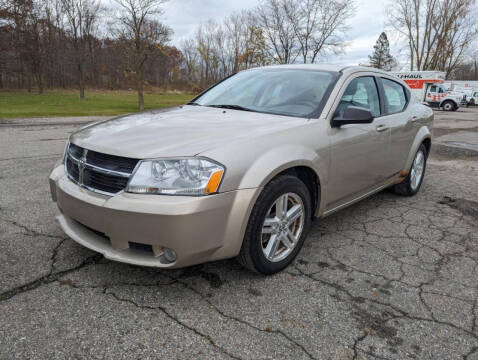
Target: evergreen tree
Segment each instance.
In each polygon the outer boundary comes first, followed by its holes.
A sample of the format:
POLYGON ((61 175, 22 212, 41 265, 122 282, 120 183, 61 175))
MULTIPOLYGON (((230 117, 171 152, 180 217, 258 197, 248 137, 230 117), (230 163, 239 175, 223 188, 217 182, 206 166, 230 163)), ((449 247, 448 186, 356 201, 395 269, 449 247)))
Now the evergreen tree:
POLYGON ((369 55, 369 61, 371 66, 380 69, 387 71, 391 71, 396 63, 394 57, 390 53, 390 47, 388 39, 386 33, 382 32, 379 37, 374 47, 374 51, 372 55, 369 55))

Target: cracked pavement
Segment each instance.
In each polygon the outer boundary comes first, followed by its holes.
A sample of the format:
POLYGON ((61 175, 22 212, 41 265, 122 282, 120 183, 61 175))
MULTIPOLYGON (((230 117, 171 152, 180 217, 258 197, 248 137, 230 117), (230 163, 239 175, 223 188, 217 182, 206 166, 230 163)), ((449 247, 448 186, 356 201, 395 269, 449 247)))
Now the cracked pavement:
MULTIPOLYGON (((82 125, 76 119, 36 123, 14 122, 1 124, 0 133, 0 359, 55 359, 78 358, 127 359, 150 358, 173 359, 460 359, 478 360, 478 157, 472 153, 436 148, 429 159, 424 185, 416 197, 406 198, 384 191, 327 218, 315 221, 308 239, 293 265, 280 274, 264 277, 245 271, 233 259, 177 270, 161 270, 116 263, 80 246, 65 236, 55 221, 56 208, 49 195, 48 175, 62 153, 68 134, 82 125)), ((478 143, 478 107, 449 114, 437 112, 436 140, 454 141, 453 134, 478 143)))

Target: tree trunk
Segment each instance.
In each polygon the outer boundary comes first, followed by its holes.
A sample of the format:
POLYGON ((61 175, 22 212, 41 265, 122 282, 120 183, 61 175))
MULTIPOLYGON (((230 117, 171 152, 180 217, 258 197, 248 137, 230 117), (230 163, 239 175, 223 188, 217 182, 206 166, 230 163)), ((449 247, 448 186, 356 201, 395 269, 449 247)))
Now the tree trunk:
POLYGON ((142 64, 138 62, 137 67, 137 82, 138 100, 139 110, 142 111, 144 110, 144 105, 143 86, 143 69, 142 64))
POLYGON ((40 72, 37 76, 37 82, 39 90, 39 94, 43 94, 44 92, 44 90, 43 77, 41 73, 40 72))
POLYGON ((80 62, 78 65, 79 86, 80 94, 80 100, 84 100, 85 98, 85 90, 84 77, 84 73, 83 64, 80 62))
POLYGON ((32 74, 29 70, 28 72, 27 79, 27 84, 28 92, 31 93, 32 91, 32 74))

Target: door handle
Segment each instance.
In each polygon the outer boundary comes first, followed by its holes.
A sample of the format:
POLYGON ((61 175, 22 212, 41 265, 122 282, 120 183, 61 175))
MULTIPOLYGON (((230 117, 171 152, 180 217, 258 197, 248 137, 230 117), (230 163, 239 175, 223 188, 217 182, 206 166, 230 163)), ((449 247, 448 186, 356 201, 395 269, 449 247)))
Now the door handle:
POLYGON ((376 131, 378 132, 382 132, 387 130, 389 128, 384 125, 379 125, 376 127, 376 131))
POLYGON ((415 122, 415 121, 419 120, 419 117, 415 115, 413 117, 412 115, 411 122, 415 122))

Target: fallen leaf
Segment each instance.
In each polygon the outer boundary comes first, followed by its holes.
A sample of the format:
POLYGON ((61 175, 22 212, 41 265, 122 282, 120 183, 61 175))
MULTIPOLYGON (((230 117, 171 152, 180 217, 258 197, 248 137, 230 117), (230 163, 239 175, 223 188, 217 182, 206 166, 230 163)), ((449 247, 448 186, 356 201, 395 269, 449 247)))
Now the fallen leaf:
POLYGON ((69 286, 73 286, 74 284, 73 280, 69 279, 64 279, 66 280, 60 280, 59 283, 60 286, 65 286, 65 285, 69 286))

